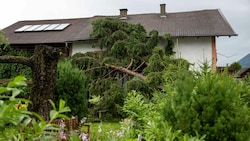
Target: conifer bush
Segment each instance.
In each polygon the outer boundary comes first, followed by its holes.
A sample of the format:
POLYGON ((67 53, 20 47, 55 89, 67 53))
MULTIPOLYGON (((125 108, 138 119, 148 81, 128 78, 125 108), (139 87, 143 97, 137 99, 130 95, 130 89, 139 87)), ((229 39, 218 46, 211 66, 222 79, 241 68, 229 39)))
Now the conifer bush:
POLYGON ((180 130, 191 135, 195 135, 197 133, 204 135, 206 135, 206 140, 214 140, 212 141, 221 140, 231 140, 244 141, 250 139, 250 110, 246 103, 242 97, 246 91, 245 92, 243 83, 237 81, 231 77, 227 75, 223 74, 219 74, 208 72, 202 74, 196 75, 192 75, 189 73, 185 73, 185 71, 180 71, 182 72, 177 72, 176 76, 183 76, 181 77, 175 77, 178 79, 171 79, 169 75, 167 79, 168 82, 165 88, 168 97, 165 103, 165 107, 163 111, 166 120, 173 126, 175 130, 180 130))
POLYGON ((67 59, 63 60, 62 60, 58 63, 58 67, 57 71, 58 71, 56 83, 56 95, 55 99, 57 104, 60 99, 61 99, 65 100, 69 107, 73 107, 71 109, 70 115, 77 115, 80 117, 86 116, 87 114, 87 103, 88 99, 86 87, 86 77, 82 71, 71 64, 71 60, 67 59))

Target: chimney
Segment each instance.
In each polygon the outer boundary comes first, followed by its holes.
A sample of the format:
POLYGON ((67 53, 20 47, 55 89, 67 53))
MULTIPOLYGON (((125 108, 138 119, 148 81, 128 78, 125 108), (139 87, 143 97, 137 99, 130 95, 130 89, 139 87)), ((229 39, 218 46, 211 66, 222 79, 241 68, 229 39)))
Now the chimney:
POLYGON ((166 17, 166 4, 160 4, 160 17, 166 17))
POLYGON ((120 19, 125 20, 123 19, 127 19, 127 13, 128 9, 120 9, 120 19))

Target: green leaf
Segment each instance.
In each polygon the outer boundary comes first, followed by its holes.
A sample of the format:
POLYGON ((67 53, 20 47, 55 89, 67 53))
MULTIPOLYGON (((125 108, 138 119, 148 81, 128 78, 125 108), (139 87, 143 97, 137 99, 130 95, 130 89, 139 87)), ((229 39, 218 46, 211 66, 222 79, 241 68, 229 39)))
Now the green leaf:
POLYGON ((0 87, 0 94, 7 92, 8 92, 8 89, 4 87, 0 87))
POLYGON ((56 112, 58 111, 52 110, 50 112, 50 119, 51 121, 57 118, 57 115, 60 113, 56 112))
POLYGON ((31 113, 36 116, 40 121, 41 122, 45 122, 43 118, 41 118, 43 117, 38 114, 34 112, 31 113))
POLYGON ((11 81, 12 82, 9 82, 7 86, 8 88, 12 88, 17 86, 15 82, 11 81))
POLYGON ((71 131, 70 134, 71 135, 69 141, 80 141, 82 140, 78 137, 77 133, 76 133, 73 131, 71 131))
POLYGON ((28 124, 31 123, 32 119, 32 118, 27 118, 23 120, 22 123, 24 126, 30 125, 28 124))
POLYGON ((58 114, 56 118, 60 118, 69 119, 69 117, 63 114, 58 114))
POLYGON ((70 112, 71 111, 69 107, 67 107, 69 106, 65 107, 62 109, 58 111, 61 113, 70 112))
POLYGON ((27 80, 25 77, 26 76, 18 76, 14 78, 13 82, 19 82, 27 80))
POLYGON ((60 99, 59 106, 59 111, 63 110, 64 106, 65 108, 65 104, 66 102, 64 100, 60 99))
POLYGON ((35 133, 37 133, 41 131, 41 129, 35 119, 33 119, 32 122, 32 126, 34 130, 35 133))
POLYGON ((53 101, 49 99, 49 101, 52 106, 55 111, 56 109, 56 107, 54 102, 53 101))
POLYGON ((15 97, 19 95, 22 91, 23 90, 19 89, 13 88, 12 91, 12 95, 10 99, 15 99, 15 97))
POLYGON ((19 86, 27 86, 27 83, 23 81, 19 81, 21 82, 16 82, 16 85, 19 86))

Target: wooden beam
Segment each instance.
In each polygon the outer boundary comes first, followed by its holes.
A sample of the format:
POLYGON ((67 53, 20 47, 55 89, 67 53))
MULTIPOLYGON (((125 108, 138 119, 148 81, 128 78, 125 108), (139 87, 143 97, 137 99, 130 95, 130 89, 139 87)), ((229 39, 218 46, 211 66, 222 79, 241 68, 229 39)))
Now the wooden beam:
POLYGON ((217 58, 216 47, 216 39, 214 35, 212 38, 212 70, 215 71, 216 71, 217 58))

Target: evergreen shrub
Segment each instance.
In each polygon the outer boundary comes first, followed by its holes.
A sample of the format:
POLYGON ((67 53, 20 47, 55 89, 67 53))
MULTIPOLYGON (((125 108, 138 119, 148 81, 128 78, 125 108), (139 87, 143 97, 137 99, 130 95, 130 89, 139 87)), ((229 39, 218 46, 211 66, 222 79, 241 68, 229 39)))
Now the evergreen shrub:
POLYGON ((57 104, 60 99, 61 99, 65 100, 69 107, 72 107, 70 112, 69 114, 73 116, 77 115, 80 117, 86 116, 87 114, 87 102, 88 97, 86 87, 86 77, 82 71, 71 64, 71 60, 66 59, 64 60, 59 61, 57 71, 58 71, 56 83, 56 94, 55 99, 57 104))
POLYGON ((165 103, 165 107, 163 111, 165 118, 174 128, 182 131, 191 135, 195 135, 197 133, 204 135, 206 135, 206 140, 211 140, 215 141, 224 140, 231 140, 244 141, 250 139, 250 110, 246 103, 242 97, 243 93, 245 92, 243 83, 237 81, 231 77, 227 75, 223 74, 218 74, 209 72, 198 75, 191 75, 182 71, 177 74, 178 75, 183 76, 176 79, 172 79, 168 78, 168 83, 165 88, 166 92, 168 93, 168 97, 165 103))

